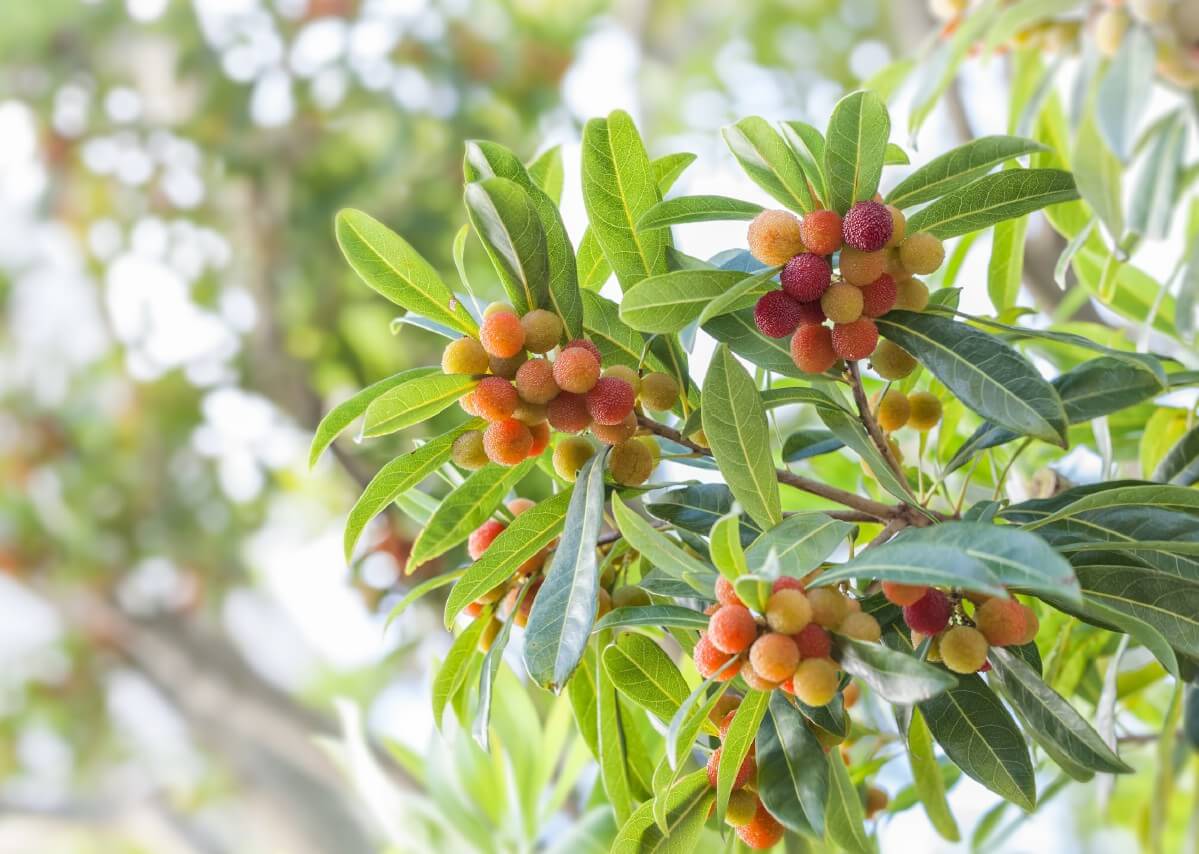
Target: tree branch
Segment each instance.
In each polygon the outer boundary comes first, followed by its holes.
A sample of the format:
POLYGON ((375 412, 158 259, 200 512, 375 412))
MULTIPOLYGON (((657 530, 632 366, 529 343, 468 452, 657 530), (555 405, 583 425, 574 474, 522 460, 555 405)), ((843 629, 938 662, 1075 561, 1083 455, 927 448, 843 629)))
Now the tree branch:
POLYGON ((850 376, 854 399, 859 413, 859 418, 879 451, 888 465, 901 481, 906 482, 906 477, 900 464, 893 454, 889 443, 871 410, 862 385, 860 375, 860 370, 856 361, 849 361, 847 365, 847 371, 850 376))

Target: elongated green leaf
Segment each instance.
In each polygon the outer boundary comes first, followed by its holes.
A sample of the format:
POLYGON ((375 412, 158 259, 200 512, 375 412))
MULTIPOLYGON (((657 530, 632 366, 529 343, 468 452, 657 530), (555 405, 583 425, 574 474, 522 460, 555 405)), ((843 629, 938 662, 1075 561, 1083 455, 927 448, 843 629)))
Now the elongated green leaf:
MULTIPOLYGON (((628 290, 620 306, 620 319, 629 326, 640 331, 658 333, 677 332, 698 318, 706 305, 746 278, 746 273, 730 270, 702 269, 698 270, 680 270, 645 278, 628 290)), ((768 277, 759 279, 757 288, 743 294, 728 310, 737 310, 753 306, 762 294, 774 288, 768 277)))
POLYGON ((751 690, 746 693, 736 711, 721 746, 722 751, 717 774, 716 816, 718 821, 723 821, 734 782, 744 760, 753 745, 768 706, 771 693, 751 690))
MULTIPOLYGON (((845 447, 844 443, 829 430, 816 428, 802 428, 791 433, 784 441, 781 455, 784 462, 795 462, 833 452, 845 447)), ((770 401, 764 401, 769 406, 770 401)))
POLYGON ((1062 492, 1050 499, 1035 499, 1015 505, 1002 512, 1004 516, 1034 529, 1062 520, 1067 520, 1090 511, 1126 508, 1156 508, 1199 516, 1199 492, 1179 486, 1130 480, 1126 481, 1112 481, 1073 488, 1062 492))
POLYGON ((822 392, 825 403, 815 403, 817 415, 836 438, 855 452, 867 464, 875 478, 886 491, 902 501, 915 504, 909 484, 891 468, 857 416, 835 402, 822 392))
POLYGON ((612 112, 606 119, 593 119, 587 122, 584 131, 582 161, 583 196, 591 228, 607 262, 615 273, 623 291, 647 277, 667 272, 665 249, 669 243, 669 233, 661 230, 638 231, 636 225, 639 219, 661 199, 644 145, 630 116, 620 110, 612 112))
POLYGON ((808 728, 800 711, 787 700, 783 692, 774 690, 770 697, 769 704, 756 740, 759 796, 771 814, 792 831, 823 836, 825 805, 828 799, 829 771, 820 743, 808 728))
POLYGON ((833 109, 825 136, 824 159, 823 163, 830 207, 843 215, 855 202, 870 199, 877 191, 885 157, 886 146, 890 136, 890 120, 885 103, 877 93, 867 90, 852 93, 841 99, 833 109))
POLYGON ((907 152, 899 145, 892 143, 887 143, 884 156, 884 165, 909 165, 911 161, 907 152))
POLYGON ((596 726, 600 775, 608 801, 611 805, 618 823, 625 823, 633 812, 634 802, 629 775, 629 765, 625 742, 623 717, 616 689, 608 675, 607 668, 597 660, 595 669, 597 709, 596 726))
POLYGON ((1147 28, 1133 25, 1126 33, 1114 58, 1100 82, 1096 96, 1097 123, 1108 146, 1125 163, 1131 157, 1140 122, 1149 100, 1145 95, 1152 89, 1157 53, 1154 38, 1147 28))
POLYGON ((879 643, 869 643, 839 636, 834 640, 841 667, 847 672, 857 677, 888 701, 905 705, 926 701, 953 688, 957 681, 953 675, 944 669, 932 666, 907 653, 896 650, 879 643))
POLYGON ((623 695, 665 722, 669 722, 690 693, 687 683, 675 664, 656 642, 640 633, 621 633, 616 643, 605 648, 602 654, 603 663, 612 682, 623 695))
POLYGON ((982 177, 964 186, 951 191, 914 214, 907 224, 908 233, 927 232, 944 239, 983 229, 1002 221, 1022 216, 1050 205, 1071 201, 1080 197, 1070 172, 1056 169, 1010 169, 982 177))
POLYGON ((1014 136, 995 135, 981 137, 938 156, 913 172, 891 190, 886 197, 886 202, 901 209, 932 200, 962 187, 988 172, 999 164, 1034 152, 1045 151, 1046 147, 1033 140, 1014 136))
MULTIPOLYGON (((710 715, 729 686, 729 681, 717 682, 710 677, 697 685, 671 718, 666 735, 666 757, 668 766, 677 773, 682 769, 686 758, 701 730, 706 730, 715 736, 719 731, 710 719, 710 715)), ((733 661, 726 662, 725 668, 732 669, 738 666, 733 661)), ((717 675, 723 675, 723 669, 717 675)))
POLYGON ((983 561, 971 556, 961 547, 933 538, 910 542, 905 537, 864 550, 850 561, 826 570, 809 584, 814 587, 827 586, 854 579, 873 579, 917 585, 955 586, 992 595, 1005 596, 1004 588, 999 580, 983 561))
POLYGON ((476 378, 466 375, 450 375, 435 373, 411 379, 389 390, 370 403, 365 410, 363 436, 370 438, 388 434, 423 422, 447 408, 473 389, 479 383, 476 378))
POLYGON ((712 562, 723 576, 732 582, 749 571, 740 534, 740 511, 734 510, 723 516, 714 524, 711 530, 709 544, 709 551, 712 562))
POLYGON ((954 763, 965 773, 992 791, 1026 810, 1032 810, 1036 802, 1035 774, 1025 737, 1001 702, 976 673, 958 677, 958 686, 918 705, 934 738, 954 763))
POLYGON ((1033 436, 1063 447, 1066 443, 1066 413, 1056 389, 1019 353, 997 338, 981 331, 928 313, 894 311, 876 321, 881 333, 915 356, 968 407, 984 418, 1022 434, 1033 436))
POLYGON ((598 291, 612 274, 612 270, 607 261, 593 230, 589 226, 581 238, 576 255, 576 262, 580 287, 585 291, 598 291))
POLYGON ((1119 758, 1092 727, 1068 702, 1045 683, 1022 658, 1001 647, 992 647, 989 658, 993 666, 992 677, 1037 738, 1051 744, 1075 763, 1093 771, 1109 773, 1129 773, 1133 770, 1119 758))
POLYGON ((714 457, 732 493, 748 514, 762 527, 771 527, 782 520, 781 503, 770 447, 769 432, 761 400, 754 381, 731 353, 726 345, 717 346, 704 381, 702 423, 714 457))
POLYGON ((709 570, 704 564, 676 545, 621 501, 618 496, 613 495, 611 503, 615 521, 625 540, 654 566, 672 576, 684 580, 708 575, 709 570))
POLYGON ((441 280, 436 271, 411 245, 385 226, 361 211, 346 209, 338 213, 335 224, 336 239, 349 264, 367 285, 394 303, 410 311, 469 335, 478 335, 478 326, 467 310, 441 280))
POLYGON ((750 179, 783 205, 799 213, 806 213, 813 209, 814 205, 799 158, 770 124, 760 117, 750 116, 722 129, 722 135, 730 150, 750 179))
POLYGON ((369 404, 386 392, 410 380, 435 373, 438 369, 430 367, 420 367, 403 371, 371 385, 360 391, 331 410, 323 417, 315 430, 309 453, 309 466, 313 466, 322 454, 340 433, 365 411, 369 404))
POLYGON ((583 291, 585 323, 591 339, 600 350, 603 364, 622 364, 635 368, 646 366, 652 369, 674 374, 673 370, 653 351, 646 352, 648 343, 642 334, 632 329, 620 320, 616 304, 590 291, 583 291))
POLYGON ((756 302, 763 292, 774 289, 774 278, 782 268, 776 266, 767 268, 741 280, 710 301, 699 314, 697 322, 702 326, 714 317, 745 308, 751 298, 756 302))
POLYGON ((754 203, 719 195, 697 195, 676 197, 659 202, 643 214, 637 222, 637 228, 643 230, 667 227, 672 225, 699 222, 737 220, 750 220, 763 210, 762 206, 754 203))
POLYGON ((549 303, 549 267, 545 234, 529 194, 515 182, 499 176, 467 184, 465 191, 465 206, 469 217, 489 256, 512 305, 522 314, 549 303))
MULTIPOLYGON (((685 530, 707 536, 715 522, 732 509, 734 501, 731 491, 723 483, 694 483, 678 488, 658 493, 653 501, 646 502, 645 507, 650 514, 685 530)), ((755 523, 743 516, 741 522, 742 543, 747 545, 762 533, 755 523)))
MULTIPOLYGON (((491 709, 495 688, 495 684, 515 620, 510 617, 503 624, 484 656, 480 672, 477 707, 472 727, 472 734, 475 740, 484 751, 488 751, 490 744, 490 727, 491 709)), ((521 607, 530 590, 530 586, 526 585, 521 588, 513 607, 513 614, 521 607)))
POLYGON ((643 804, 625 821, 612 845, 611 854, 688 854, 696 850, 696 843, 703 829, 713 798, 705 773, 701 770, 683 777, 668 791, 658 796, 666 799, 665 809, 666 825, 664 829, 655 822, 653 801, 643 804))
POLYGON ((479 639, 489 620, 480 618, 472 621, 455 639, 433 681, 432 690, 432 703, 434 722, 440 728, 445 707, 450 699, 463 685, 469 674, 469 662, 476 653, 479 639))
POLYGON ((481 419, 474 419, 441 436, 429 441, 412 452, 394 459, 376 473, 348 514, 343 539, 344 554, 348 563, 358 539, 366 525, 389 504, 405 492, 414 487, 449 458, 450 448, 455 438, 462 433, 483 425, 481 419))
POLYGON ((594 632, 621 627, 650 626, 657 627, 672 627, 702 630, 706 629, 709 618, 699 611, 677 605, 657 604, 644 606, 631 606, 616 608, 603 616, 593 627, 594 632))
POLYGON ((756 539, 745 554, 751 571, 758 572, 765 563, 767 555, 773 550, 780 574, 798 578, 813 570, 839 547, 856 529, 855 525, 835 519, 819 512, 810 512, 791 515, 756 539))
POLYGON ((818 206, 824 207, 827 196, 827 187, 823 171, 825 141, 822 133, 812 125, 799 121, 783 121, 780 126, 785 139, 791 147, 799 161, 808 183, 810 193, 818 206))
POLYGON ((1080 194, 1106 228, 1113 241, 1121 239, 1124 229, 1124 216, 1122 200, 1122 187, 1123 169, 1121 163, 1104 142, 1097 127, 1093 111, 1088 111, 1083 117, 1076 135, 1071 156, 1075 178, 1080 194))
POLYGON ((530 612, 525 632, 524 661, 530 677, 547 689, 560 690, 578 665, 590 636, 596 613, 599 583, 596 545, 604 514, 604 464, 607 452, 601 451, 590 458, 580 470, 571 496, 562 537, 554 551, 552 561, 530 612))
POLYGON ((491 463, 474 472, 445 498, 422 528, 412 546, 406 566, 405 573, 410 574, 422 565, 466 540, 474 530, 490 517, 506 496, 536 465, 536 460, 527 460, 510 468, 491 463))
POLYGON ((1150 625, 1177 650, 1190 656, 1199 657, 1199 583, 1184 580, 1170 574, 1159 572, 1131 561, 1113 562, 1102 564, 1082 563, 1075 568, 1088 602, 1098 602, 1150 625))
POLYGON ((1166 121, 1154 138, 1152 146, 1144 157, 1135 189, 1132 195, 1129 227, 1135 232, 1154 239, 1164 239, 1169 232, 1175 204, 1176 191, 1182 172, 1182 161, 1186 143, 1186 116, 1182 110, 1176 110, 1168 116, 1166 121))
POLYGON ((936 759, 931 734, 919 710, 913 709, 907 733, 909 762, 911 767, 915 789, 931 824, 944 839, 953 842, 960 841, 960 832, 946 797, 946 784, 941 768, 936 759))
POLYGON ((465 575, 452 589, 445 608, 445 620, 448 626, 463 608, 511 577, 518 567, 551 542, 562 530, 572 496, 571 490, 566 490, 539 503, 517 516, 494 540, 480 559, 472 564, 465 575))
POLYGON ((600 759, 598 724, 599 709, 597 671, 602 669, 596 644, 591 644, 587 648, 574 677, 567 685, 567 691, 578 732, 595 758, 600 759))
POLYGON ((862 804, 857 790, 850 778, 843 759, 839 750, 830 750, 826 759, 829 770, 829 788, 825 827, 826 836, 839 847, 853 854, 873 854, 875 848, 865 830, 862 804))
POLYGON ((801 378, 809 376, 799 370, 791 357, 788 340, 768 338, 758 330, 754 321, 752 307, 713 317, 702 325, 703 330, 719 342, 727 345, 734 353, 757 366, 783 376, 801 378))
POLYGON ((667 154, 651 160, 650 167, 653 179, 661 194, 665 195, 673 186, 682 173, 697 159, 697 155, 689 152, 678 152, 667 154))
POLYGON ((385 632, 390 624, 402 614, 409 606, 429 593, 455 582, 464 574, 465 569, 460 569, 434 576, 412 587, 393 607, 389 614, 384 628, 385 632))
POLYGON ((561 145, 556 145, 544 151, 528 164, 527 170, 530 177, 555 205, 560 203, 564 182, 564 170, 561 149, 561 145))
POLYGON ((1190 486, 1199 481, 1199 426, 1185 433, 1162 459, 1152 475, 1154 480, 1185 486, 1190 486))
POLYGON ((1022 218, 998 223, 994 228, 991 254, 988 265, 988 294, 997 313, 1002 313, 1015 305, 1023 278, 1024 251, 1028 220, 1022 218))

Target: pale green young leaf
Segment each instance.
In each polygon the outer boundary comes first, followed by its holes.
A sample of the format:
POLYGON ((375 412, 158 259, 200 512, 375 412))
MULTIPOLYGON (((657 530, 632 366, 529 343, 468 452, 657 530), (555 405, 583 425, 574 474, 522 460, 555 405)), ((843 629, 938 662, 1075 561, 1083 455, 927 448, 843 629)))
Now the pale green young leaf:
POLYGON ((986 228, 1004 220, 1016 218, 1048 206, 1077 199, 1079 194, 1071 173, 1057 169, 1010 169, 981 177, 940 197, 912 216, 907 223, 907 233, 927 232, 944 239, 986 228))
POLYGON ((528 164, 527 169, 530 177, 555 205, 560 204, 564 181, 564 171, 561 148, 559 144, 544 151, 528 164))
POLYGON ((735 270, 702 269, 696 270, 687 269, 669 272, 643 279, 627 291, 619 309, 620 319, 629 326, 642 332, 661 333, 677 332, 698 318, 707 304, 747 278, 757 278, 757 286, 739 297, 729 310, 752 307, 759 297, 773 287, 768 278, 757 277, 735 270))
POLYGON ((823 170, 827 183, 829 205, 842 215, 856 202, 872 198, 878 188, 890 133, 890 120, 886 105, 877 93, 866 90, 852 93, 841 99, 833 109, 825 137, 823 170))
POLYGON ((697 195, 676 197, 661 201, 645 212, 637 222, 637 228, 643 230, 668 227, 672 225, 699 222, 739 220, 750 220, 763 210, 762 205, 720 195, 697 195))
POLYGON ((724 140, 748 177, 785 207, 802 214, 810 211, 815 207, 799 157, 768 122, 758 116, 750 116, 722 129, 724 140))
POLYGON ((366 387, 332 409, 321 420, 314 433, 309 454, 309 466, 313 466, 322 454, 342 431, 361 415, 374 400, 393 388, 412 379, 435 373, 438 368, 430 367, 419 367, 406 370, 366 387))
POLYGON ((736 508, 716 521, 711 530, 709 544, 709 550, 712 562, 723 576, 732 581, 749 571, 740 535, 740 510, 736 508))
POLYGON ((716 817, 718 822, 723 821, 734 782, 744 760, 754 743, 762 721, 766 713, 772 692, 751 690, 746 693, 736 711, 721 746, 722 752, 719 763, 717 777, 716 817))
POLYGON ((440 729, 445 707, 450 699, 462 686, 469 675, 471 659, 476 655, 478 641, 489 620, 483 619, 475 619, 462 630, 451 645, 441 666, 433 680, 432 689, 432 702, 434 723, 440 729))
POLYGON ((385 435, 426 421, 450 406, 477 386, 479 380, 469 375, 450 375, 438 373, 433 373, 412 378, 390 389, 375 399, 367 406, 364 417, 363 436, 369 438, 385 435))
POLYGON ((960 831, 946 796, 945 780, 936 757, 931 735, 919 709, 913 709, 907 732, 907 742, 908 756, 915 788, 927 817, 940 836, 948 841, 955 842, 960 840, 960 831))

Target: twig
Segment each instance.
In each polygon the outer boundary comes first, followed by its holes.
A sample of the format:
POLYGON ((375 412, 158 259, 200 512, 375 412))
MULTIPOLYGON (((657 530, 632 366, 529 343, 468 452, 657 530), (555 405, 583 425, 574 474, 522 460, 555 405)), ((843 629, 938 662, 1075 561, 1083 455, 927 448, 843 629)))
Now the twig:
POLYGON ((908 526, 908 521, 902 517, 897 517, 890 520, 878 534, 868 542, 865 548, 870 548, 884 543, 888 541, 904 528, 908 526))
POLYGON ((847 372, 851 379, 851 386, 855 402, 859 412, 859 418, 879 451, 890 468, 900 478, 901 482, 906 482, 906 477, 900 464, 892 452, 886 437, 870 409, 860 377, 860 370, 856 361, 848 361, 847 366, 847 372))

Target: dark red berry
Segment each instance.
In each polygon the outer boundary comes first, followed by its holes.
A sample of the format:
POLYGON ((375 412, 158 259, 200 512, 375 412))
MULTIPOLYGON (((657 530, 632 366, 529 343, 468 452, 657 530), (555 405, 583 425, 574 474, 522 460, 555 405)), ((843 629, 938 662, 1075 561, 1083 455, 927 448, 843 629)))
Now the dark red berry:
POLYGON ((800 326, 801 314, 800 304, 780 290, 776 290, 762 295, 755 306, 754 313, 755 322, 759 330, 768 337, 779 338, 790 336, 800 326))
POLYGON ((882 249, 891 238, 893 223, 890 212, 885 205, 874 201, 862 201, 852 206, 846 214, 842 222, 843 237, 846 245, 865 252, 872 252, 882 249))
POLYGON ((801 303, 818 300, 830 285, 832 272, 831 267, 824 257, 811 253, 802 253, 791 259, 782 270, 780 277, 782 287, 788 296, 801 303))

